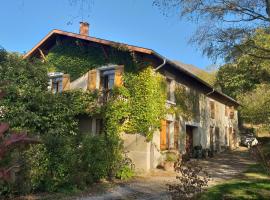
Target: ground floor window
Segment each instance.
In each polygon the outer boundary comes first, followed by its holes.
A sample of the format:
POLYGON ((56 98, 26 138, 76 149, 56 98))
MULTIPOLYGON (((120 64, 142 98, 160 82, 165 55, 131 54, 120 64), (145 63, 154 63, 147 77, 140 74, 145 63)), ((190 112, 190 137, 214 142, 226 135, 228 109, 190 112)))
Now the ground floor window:
POLYGON ((100 118, 94 118, 87 116, 80 116, 79 115, 78 120, 79 131, 84 134, 98 135, 102 133, 103 131, 103 120, 100 118))
POLYGON ((161 150, 178 149, 179 147, 179 123, 178 121, 174 121, 162 120, 161 124, 160 141, 160 148, 161 150))

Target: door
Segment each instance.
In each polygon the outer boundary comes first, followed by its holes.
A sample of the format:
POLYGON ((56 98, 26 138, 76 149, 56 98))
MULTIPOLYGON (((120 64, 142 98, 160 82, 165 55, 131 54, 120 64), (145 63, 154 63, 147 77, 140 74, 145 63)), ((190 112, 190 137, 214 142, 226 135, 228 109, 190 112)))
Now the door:
POLYGON ((179 121, 175 121, 174 124, 174 148, 177 150, 179 150, 179 121))
POLYGON ((210 129, 210 149, 213 154, 214 151, 214 127, 211 126, 210 129))
POLYGON ((215 149, 218 153, 220 150, 220 139, 219 128, 217 127, 215 127, 215 149))
POLYGON ((189 156, 190 155, 192 154, 193 144, 193 130, 192 126, 186 126, 186 152, 189 156))

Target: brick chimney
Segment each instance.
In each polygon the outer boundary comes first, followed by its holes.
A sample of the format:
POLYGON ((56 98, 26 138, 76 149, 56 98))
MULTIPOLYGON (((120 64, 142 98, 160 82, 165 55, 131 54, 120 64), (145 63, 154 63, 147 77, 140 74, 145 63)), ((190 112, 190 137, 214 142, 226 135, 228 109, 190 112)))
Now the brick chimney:
POLYGON ((89 23, 85 22, 80 22, 80 34, 82 35, 89 36, 89 23))

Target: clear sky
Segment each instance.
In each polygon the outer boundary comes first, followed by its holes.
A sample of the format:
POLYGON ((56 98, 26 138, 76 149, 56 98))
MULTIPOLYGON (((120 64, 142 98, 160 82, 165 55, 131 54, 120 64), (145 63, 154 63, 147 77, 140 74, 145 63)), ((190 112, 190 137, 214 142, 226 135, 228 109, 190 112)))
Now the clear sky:
POLYGON ((2 0, 0 6, 0 45, 9 51, 15 51, 23 53, 28 51, 50 31, 53 29, 58 29, 78 33, 79 27, 79 22, 82 18, 90 23, 90 35, 96 37, 139 46, 150 48, 172 60, 178 60, 188 64, 192 64, 202 68, 209 66, 213 62, 200 54, 202 53, 196 48, 198 47, 189 45, 187 41, 197 27, 189 22, 181 21, 176 17, 165 18, 157 8, 152 6, 152 0, 92 0, 92 3, 84 5, 84 9, 80 9, 80 5, 75 5, 71 6, 69 2, 73 0, 2 0))

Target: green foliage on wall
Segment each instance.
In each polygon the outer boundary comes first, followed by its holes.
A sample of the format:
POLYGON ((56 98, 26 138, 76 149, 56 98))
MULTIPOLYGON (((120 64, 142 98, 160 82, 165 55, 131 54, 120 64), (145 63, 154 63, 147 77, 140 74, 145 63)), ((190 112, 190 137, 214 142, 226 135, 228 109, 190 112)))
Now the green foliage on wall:
POLYGON ((90 70, 99 67, 103 65, 110 64, 124 65, 126 71, 135 71, 141 66, 145 66, 147 63, 141 62, 137 59, 135 54, 120 46, 111 47, 111 48, 102 49, 102 46, 95 47, 91 46, 87 46, 83 44, 78 40, 76 41, 63 41, 59 44, 53 47, 50 51, 46 58, 47 63, 50 65, 50 70, 59 71, 70 74, 72 80, 74 80, 90 70))
POLYGON ((154 131, 160 127, 160 120, 164 118, 166 113, 165 103, 166 99, 165 85, 164 78, 160 75, 154 72, 154 70, 150 67, 149 67, 136 73, 125 73, 124 80, 124 86, 119 87, 114 89, 111 97, 109 101, 104 108, 105 129, 108 135, 117 134, 124 132, 133 134, 134 133, 139 133, 145 136, 151 141, 154 131))
POLYGON ((71 78, 74 79, 82 75, 91 69, 97 68, 103 65, 112 64, 125 65, 125 70, 124 87, 117 89, 114 94, 115 98, 112 98, 103 109, 103 114, 106 121, 106 132, 118 132, 125 131, 131 133, 140 133, 148 135, 150 139, 154 130, 159 127, 160 121, 159 121, 164 115, 164 105, 161 104, 165 102, 165 94, 164 90, 165 86, 161 84, 161 77, 157 75, 154 75, 154 72, 150 72, 150 67, 149 69, 138 72, 142 67, 147 65, 149 63, 139 61, 135 54, 130 52, 122 46, 116 46, 106 50, 106 56, 102 47, 96 47, 84 46, 78 41, 64 41, 60 44, 55 46, 50 52, 47 57, 47 61, 51 66, 55 66, 56 70, 71 74, 71 78), (120 93, 129 101, 123 101, 117 97, 116 93, 120 93), (117 124, 121 124, 124 120, 129 121, 122 125, 117 127, 117 124))
POLYGON ((114 145, 116 141, 109 138, 85 138, 79 134, 77 116, 84 113, 88 115, 93 115, 101 112, 100 108, 96 106, 97 100, 97 94, 92 92, 70 91, 58 94, 53 94, 47 91, 47 66, 38 62, 30 62, 22 60, 20 56, 11 54, 13 55, 7 55, 1 61, 0 69, 1 81, 8 83, 3 89, 7 93, 5 98, 1 99, 0 105, 2 114, 0 120, 9 122, 13 129, 23 130, 35 135, 41 139, 42 144, 31 147, 29 151, 24 152, 24 156, 20 156, 20 162, 24 163, 24 171, 20 173, 19 183, 14 183, 16 191, 22 193, 33 191, 54 191, 65 188, 82 187, 90 182, 106 177, 111 173, 111 166, 121 158, 121 155, 112 154, 114 148, 116 152, 121 152, 121 147, 114 145), (88 170, 84 168, 84 176, 81 175, 80 166, 89 166, 88 170), (106 150, 96 152, 97 147, 92 145, 97 145, 106 150), (91 161, 83 152, 92 153, 91 161), (96 167, 100 167, 100 171, 94 170, 96 167), (105 149, 109 145, 113 147, 109 149, 105 149), (94 148, 86 146, 91 144, 94 148), (100 163, 101 158, 104 160, 100 163))
POLYGON ((160 126, 160 121, 165 117, 166 113, 166 109, 165 105, 166 99, 166 83, 163 77, 159 74, 154 72, 153 68, 149 67, 136 74, 126 74, 124 79, 126 88, 130 91, 130 115, 127 123, 126 132, 131 133, 139 133, 144 134, 148 139, 152 138, 153 134, 160 126))
POLYGON ((200 115, 198 114, 199 110, 199 95, 196 91, 191 89, 187 90, 185 86, 180 85, 176 85, 175 90, 175 101, 176 103, 175 107, 172 107, 173 112, 177 115, 175 116, 180 116, 184 118, 186 120, 197 120, 196 117, 200 115))
MULTIPOLYGON (((122 159, 122 149, 123 145, 119 134, 123 132, 144 134, 148 139, 152 138, 153 132, 160 126, 160 121, 166 113, 165 104, 166 97, 164 81, 160 74, 155 73, 151 67, 135 71, 143 66, 128 52, 124 51, 121 59, 107 61, 108 63, 127 64, 126 58, 129 63, 127 69, 125 66, 124 85, 113 89, 110 100, 103 106, 97 104, 97 92, 68 91, 54 95, 47 91, 47 69, 52 67, 52 54, 48 56, 48 62, 42 63, 38 61, 31 61, 23 60, 17 55, 7 55, 1 62, 1 80, 10 82, 4 88, 8 95, 0 102, 5 113, 0 119, 9 122, 14 129, 25 130, 38 136, 42 140, 42 144, 32 147, 24 153, 22 158, 25 164, 25 169, 21 176, 24 183, 18 184, 17 192, 40 191, 57 191, 64 188, 82 188, 88 184, 101 178, 111 177, 117 175, 123 177, 133 173, 124 166, 118 166, 122 159), (81 113, 90 116, 103 116, 105 126, 104 135, 97 137, 91 137, 80 135, 78 128, 78 117, 81 113)), ((94 61, 86 56, 79 62, 75 62, 77 58, 72 61, 80 65, 85 62, 84 67, 74 73, 74 77, 79 76, 89 70, 90 63, 96 63, 95 67, 102 65, 103 61, 94 61)), ((65 65, 66 68, 59 69, 68 72, 71 65, 65 65)), ((59 64, 66 59, 59 59, 59 64)))

